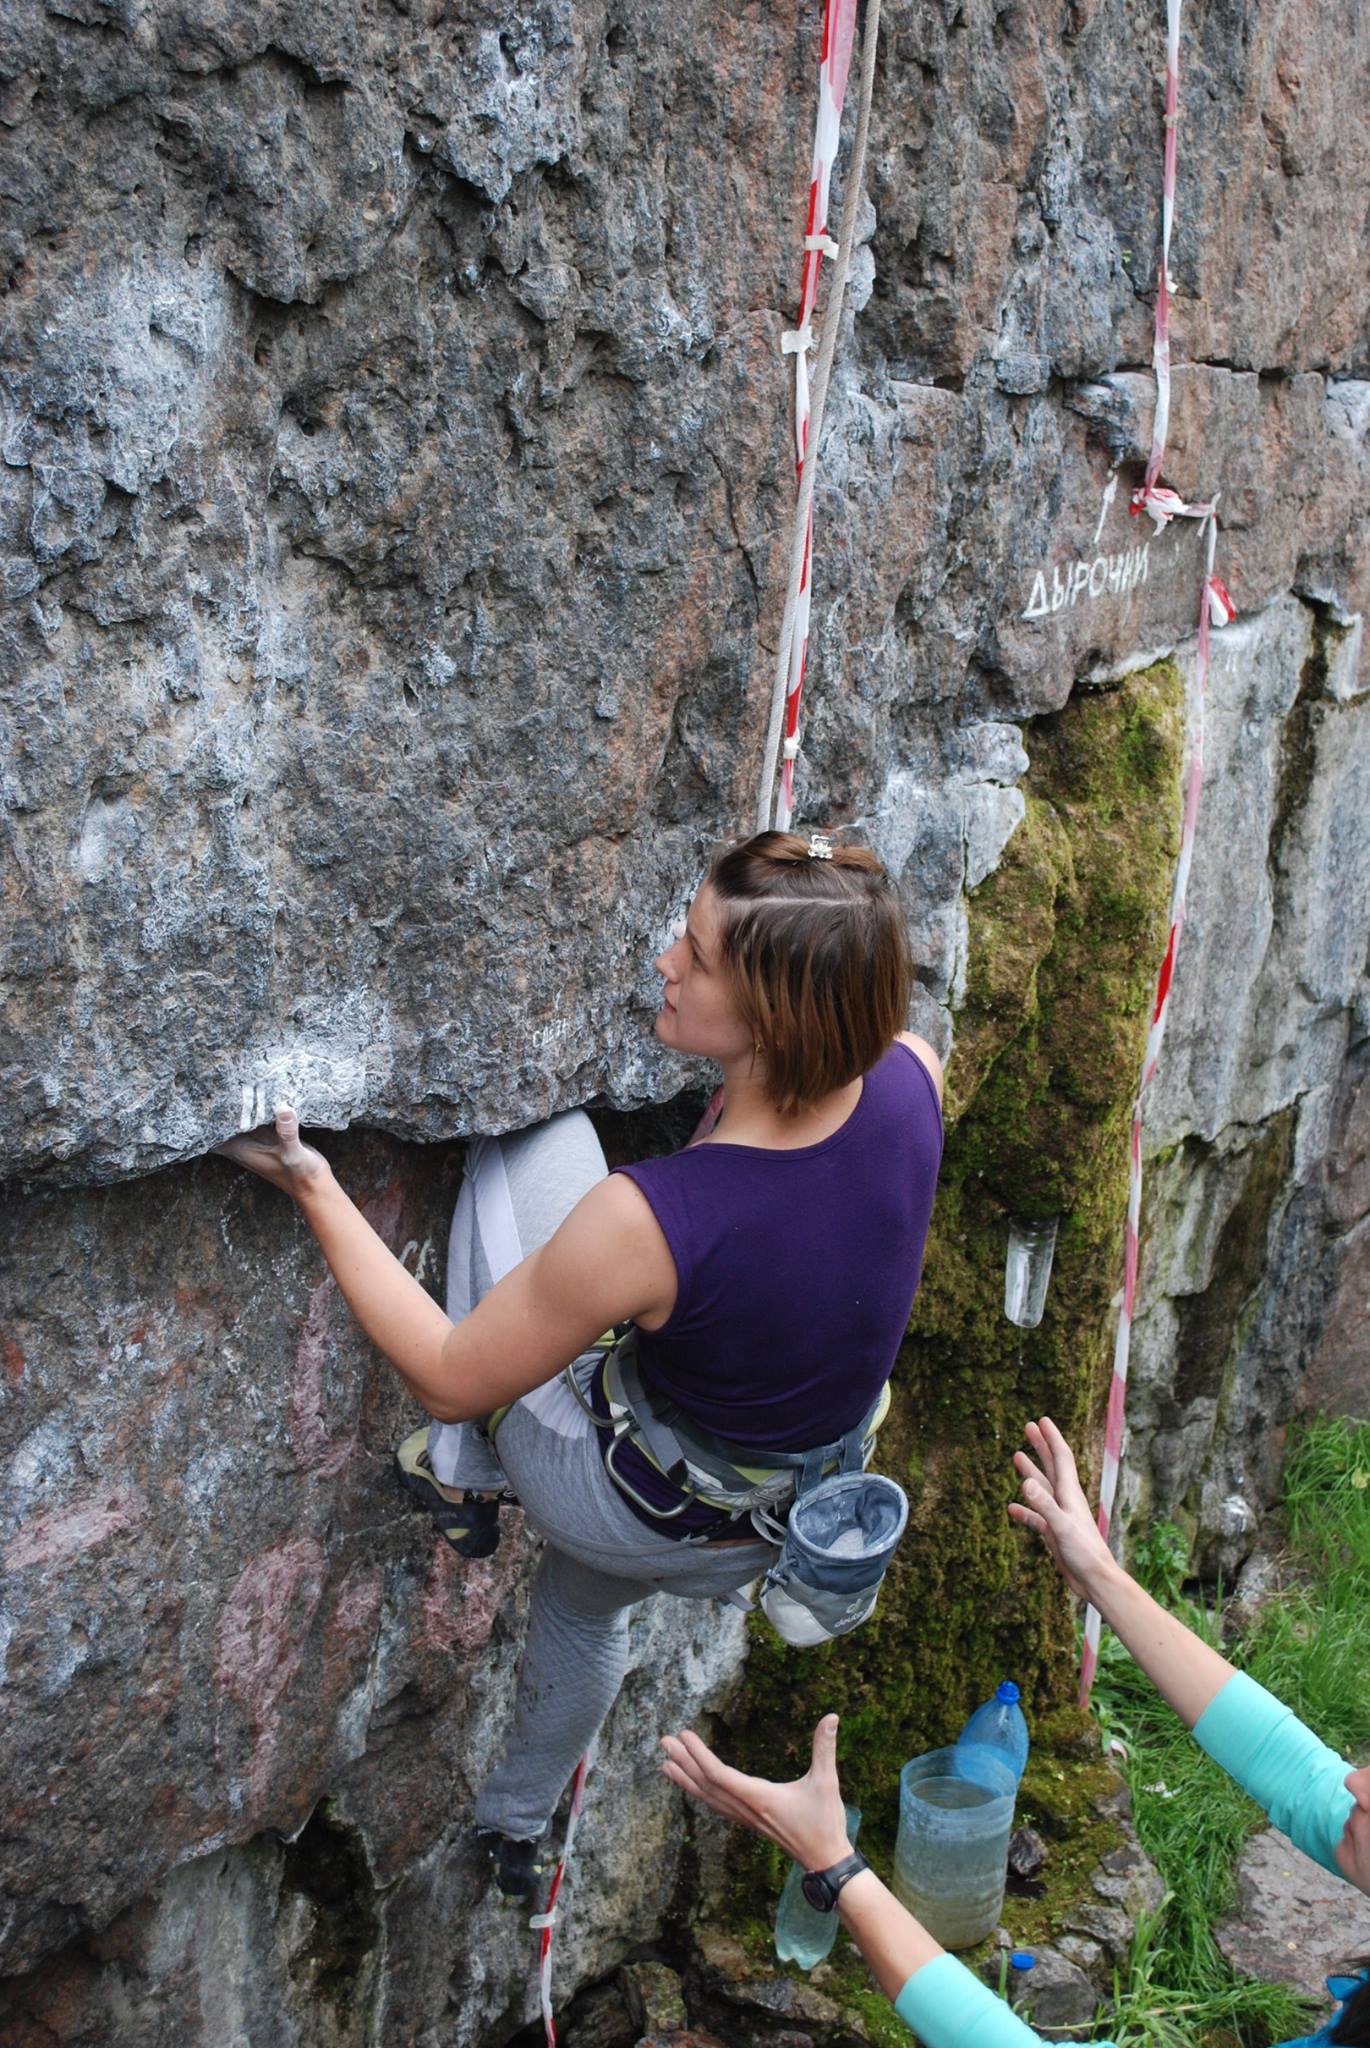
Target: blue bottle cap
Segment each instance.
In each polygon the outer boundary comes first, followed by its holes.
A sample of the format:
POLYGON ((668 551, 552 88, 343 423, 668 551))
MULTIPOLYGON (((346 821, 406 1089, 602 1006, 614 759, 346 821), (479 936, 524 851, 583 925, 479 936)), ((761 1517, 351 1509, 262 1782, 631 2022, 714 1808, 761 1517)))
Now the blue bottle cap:
POLYGON ((1005 1680, 999 1684, 995 1696, 998 1701, 1005 1704, 1015 1704, 1019 1702, 1021 1696, 1019 1686, 1012 1681, 1005 1680))
POLYGON ((1032 1953, 1024 1950, 1014 1950, 1010 1956, 1010 1966, 1016 1970, 1025 1972, 1035 1967, 1036 1959, 1032 1953))

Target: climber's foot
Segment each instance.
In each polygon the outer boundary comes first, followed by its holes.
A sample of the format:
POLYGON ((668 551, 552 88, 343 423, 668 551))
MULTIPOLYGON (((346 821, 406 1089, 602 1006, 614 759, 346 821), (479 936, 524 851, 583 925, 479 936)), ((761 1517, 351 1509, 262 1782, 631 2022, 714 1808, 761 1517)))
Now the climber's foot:
POLYGON ((547 1834, 531 1840, 509 1837, 494 1830, 480 1829, 476 1837, 491 1859, 496 1887, 504 1896, 529 1905, 536 1904, 544 1879, 555 1867, 555 1857, 547 1834))
POLYGON ((488 1495, 447 1487, 435 1478, 427 1454, 428 1429, 424 1425, 410 1435, 395 1453, 399 1475, 406 1490, 423 1503, 443 1537, 458 1554, 467 1559, 486 1559, 496 1551, 500 1537, 498 1517, 500 1504, 513 1503, 514 1497, 507 1493, 488 1495))

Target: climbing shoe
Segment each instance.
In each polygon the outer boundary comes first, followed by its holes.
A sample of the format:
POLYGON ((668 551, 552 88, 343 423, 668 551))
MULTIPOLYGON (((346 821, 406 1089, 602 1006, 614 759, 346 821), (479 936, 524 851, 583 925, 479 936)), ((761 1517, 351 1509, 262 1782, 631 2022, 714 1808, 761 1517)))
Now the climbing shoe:
POLYGON ((494 1830, 481 1829, 476 1837, 491 1859, 496 1887, 502 1895, 528 1905, 536 1904, 543 1881, 554 1870, 556 1858, 547 1834, 532 1840, 508 1837, 494 1830))
POLYGON ((427 1452, 428 1429, 425 1425, 411 1434, 399 1447, 396 1457, 400 1478, 407 1491, 422 1502, 444 1538, 459 1555, 472 1560, 490 1557, 496 1551, 500 1538, 498 1515, 501 1504, 512 1504, 515 1498, 509 1493, 487 1496, 444 1486, 433 1474, 427 1452))

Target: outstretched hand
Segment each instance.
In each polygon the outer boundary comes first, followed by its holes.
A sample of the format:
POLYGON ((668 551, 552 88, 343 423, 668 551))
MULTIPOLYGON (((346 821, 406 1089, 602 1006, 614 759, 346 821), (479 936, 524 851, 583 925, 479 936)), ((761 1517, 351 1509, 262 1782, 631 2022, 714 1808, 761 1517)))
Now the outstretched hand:
POLYGON ((814 1728, 810 1769, 803 1777, 786 1785, 747 1775, 724 1765, 692 1730, 662 1738, 663 1772, 678 1786, 725 1818, 750 1828, 772 1840, 807 1869, 826 1869, 846 1856, 849 1849, 844 1808, 836 1768, 837 1715, 827 1715, 814 1728))
POLYGON ((1009 1504, 1011 1518, 1040 1535, 1069 1586, 1079 1597, 1091 1598, 1097 1576, 1114 1568, 1114 1561, 1079 1482, 1075 1459, 1068 1443, 1050 1417, 1026 1424, 1025 1433, 1038 1462, 1022 1450, 1014 1454, 1014 1465, 1020 1477, 1022 1501, 1009 1504))
POLYGON ((288 1104, 277 1104, 274 1124, 232 1138, 212 1148, 297 1199, 331 1175, 332 1171, 323 1155, 300 1139, 298 1114, 288 1104))

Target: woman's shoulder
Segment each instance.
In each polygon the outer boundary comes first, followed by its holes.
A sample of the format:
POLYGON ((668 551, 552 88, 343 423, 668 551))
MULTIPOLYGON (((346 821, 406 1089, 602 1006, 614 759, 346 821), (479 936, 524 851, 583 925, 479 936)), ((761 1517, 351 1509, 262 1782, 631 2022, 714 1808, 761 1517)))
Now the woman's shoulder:
POLYGON ((895 1045, 904 1047, 924 1070, 930 1080, 940 1106, 942 1098, 944 1081, 942 1064, 934 1049, 925 1039, 911 1032, 898 1033, 895 1045))
POLYGON ((931 1047, 912 1034, 901 1034, 867 1075, 859 1108, 849 1126, 864 1157, 886 1160, 896 1176, 906 1168, 920 1175, 929 1169, 935 1178, 944 1144, 940 1063, 931 1047))

